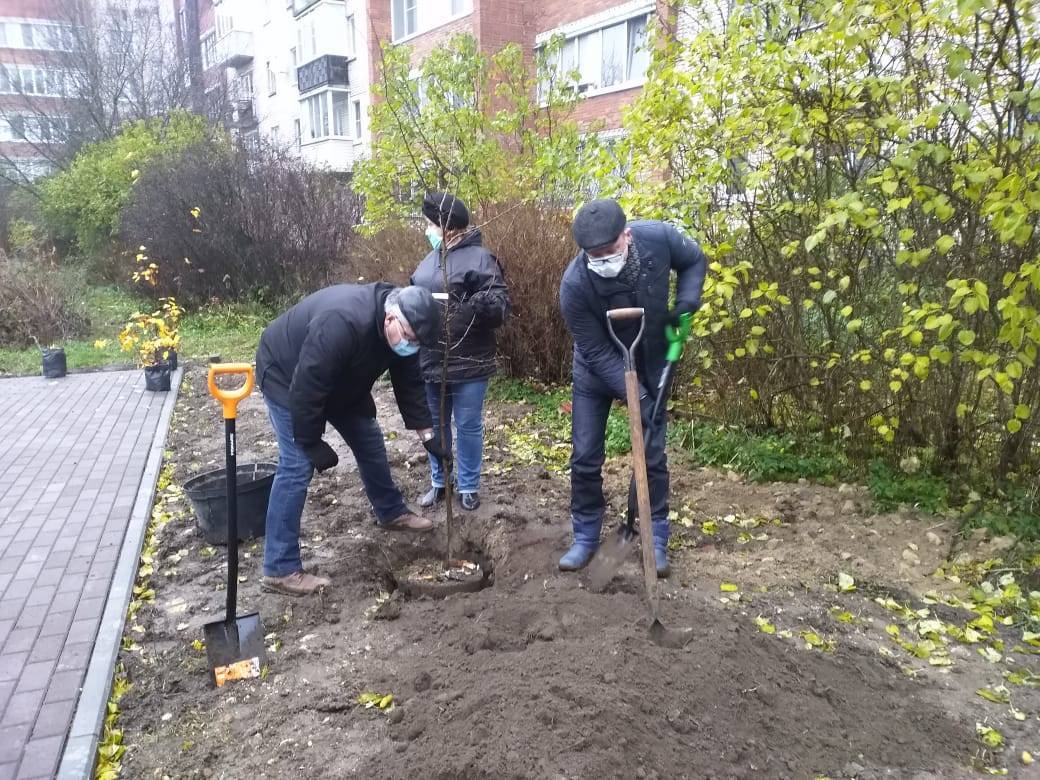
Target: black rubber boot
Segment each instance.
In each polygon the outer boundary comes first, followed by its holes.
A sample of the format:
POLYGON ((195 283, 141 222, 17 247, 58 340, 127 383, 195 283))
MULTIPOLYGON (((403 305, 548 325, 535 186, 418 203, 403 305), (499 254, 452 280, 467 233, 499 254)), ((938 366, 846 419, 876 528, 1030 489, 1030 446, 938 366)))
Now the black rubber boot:
POLYGON ((475 492, 469 493, 460 493, 460 503, 463 509, 470 511, 476 510, 480 505, 479 493, 475 492))

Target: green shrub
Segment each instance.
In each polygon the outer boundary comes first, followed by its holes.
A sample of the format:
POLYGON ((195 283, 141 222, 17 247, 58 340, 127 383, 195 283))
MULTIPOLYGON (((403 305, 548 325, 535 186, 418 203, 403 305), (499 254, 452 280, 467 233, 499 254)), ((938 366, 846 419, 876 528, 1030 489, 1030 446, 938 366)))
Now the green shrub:
POLYGON ((870 464, 867 476, 867 484, 871 493, 875 507, 881 511, 889 511, 908 505, 934 514, 947 506, 950 491, 947 482, 942 478, 927 471, 921 471, 911 474, 896 469, 881 460, 875 460, 870 464))
POLYGON ((116 237, 122 210, 129 200, 138 177, 156 160, 208 137, 210 132, 205 119, 177 110, 165 117, 138 122, 128 126, 116 137, 83 147, 68 168, 45 181, 41 187, 41 211, 48 224, 57 235, 73 239, 83 252, 98 253, 108 249, 116 237))

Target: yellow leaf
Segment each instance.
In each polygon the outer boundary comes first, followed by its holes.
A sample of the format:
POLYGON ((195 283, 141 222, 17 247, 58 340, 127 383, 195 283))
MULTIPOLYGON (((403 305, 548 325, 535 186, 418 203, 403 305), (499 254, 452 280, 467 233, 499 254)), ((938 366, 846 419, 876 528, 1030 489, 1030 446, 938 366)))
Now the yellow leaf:
POLYGON ((776 628, 769 620, 759 615, 755 620, 761 632, 772 635, 776 633, 776 628))
POLYGON ((1034 763, 1034 759, 1031 753, 1028 751, 1022 750, 1020 758, 1022 765, 1030 765, 1034 763))
POLYGON ((737 592, 739 589, 737 585, 732 583, 724 583, 726 582, 720 584, 720 591, 725 592, 737 592))
POLYGON ((1008 703, 1010 700, 1010 694, 1004 686, 1000 686, 995 689, 985 688, 981 688, 976 691, 976 694, 989 701, 996 703, 1008 703))
POLYGON ((840 592, 850 592, 856 589, 854 578, 846 573, 840 572, 838 576, 838 584, 840 592))

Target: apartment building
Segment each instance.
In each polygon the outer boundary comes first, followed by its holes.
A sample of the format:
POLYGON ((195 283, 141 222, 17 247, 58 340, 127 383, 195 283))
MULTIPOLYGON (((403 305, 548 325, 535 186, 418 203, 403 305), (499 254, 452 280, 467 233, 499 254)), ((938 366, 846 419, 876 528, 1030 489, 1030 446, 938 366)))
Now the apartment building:
POLYGON ((63 80, 62 59, 72 48, 70 28, 62 13, 63 3, 52 0, 5 0, 0 6, 0 163, 4 168, 4 179, 31 179, 50 170, 48 146, 65 137, 67 118, 63 109, 65 91, 63 80))
MULTIPOLYGON (((608 136, 619 133, 622 109, 640 92, 651 55, 646 47, 649 20, 656 15, 669 19, 669 4, 652 0, 521 0, 368 0, 370 22, 368 49, 375 54, 384 40, 410 45, 416 65, 432 49, 449 36, 463 32, 474 35, 483 51, 493 53, 508 43, 520 43, 532 68, 537 50, 558 34, 565 39, 559 62, 566 71, 578 71, 581 96, 574 117, 586 127, 594 127, 608 136)), ((372 57, 370 78, 377 78, 378 62, 372 57)))
POLYGON ((493 53, 508 43, 520 43, 532 68, 537 50, 558 34, 564 37, 561 66, 579 72, 581 95, 575 118, 609 137, 620 132, 621 111, 640 91, 650 58, 646 46, 648 25, 654 14, 667 14, 667 4, 651 0, 304 0, 173 0, 178 11, 178 28, 187 48, 196 45, 208 94, 225 99, 230 126, 248 140, 262 138, 293 150, 312 164, 347 173, 369 147, 368 111, 371 98, 370 85, 379 80, 380 48, 386 41, 411 46, 415 64, 451 34, 471 33, 485 52, 493 53))
POLYGON ((248 141, 261 139, 293 151, 311 164, 348 173, 367 143, 368 73, 361 74, 361 62, 367 68, 367 52, 358 53, 358 30, 364 31, 365 3, 353 0, 175 0, 179 33, 186 49, 198 45, 203 82, 212 104, 222 104, 230 127, 248 141), (198 29, 196 44, 191 30, 198 29))

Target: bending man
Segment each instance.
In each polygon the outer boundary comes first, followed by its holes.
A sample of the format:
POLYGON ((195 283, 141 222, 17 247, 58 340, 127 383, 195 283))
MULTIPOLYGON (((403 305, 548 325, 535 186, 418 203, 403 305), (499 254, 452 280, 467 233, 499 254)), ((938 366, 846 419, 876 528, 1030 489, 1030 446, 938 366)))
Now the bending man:
POLYGON ((323 438, 327 422, 338 431, 353 452, 366 494, 374 509, 378 526, 389 531, 425 532, 432 529, 432 522, 411 512, 392 478, 371 389, 378 377, 388 370, 400 412, 407 428, 416 431, 426 450, 439 455, 418 363, 419 344, 436 344, 440 336, 440 307, 427 290, 417 287, 395 288, 385 282, 365 285, 336 285, 311 294, 276 319, 263 332, 257 354, 257 375, 278 443, 279 459, 267 513, 263 587, 291 595, 306 595, 329 585, 329 579, 304 572, 299 545, 300 523, 307 491, 314 470, 323 471, 338 464, 338 455, 323 438))

